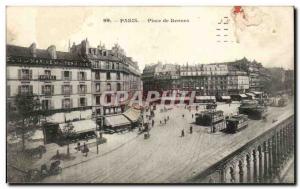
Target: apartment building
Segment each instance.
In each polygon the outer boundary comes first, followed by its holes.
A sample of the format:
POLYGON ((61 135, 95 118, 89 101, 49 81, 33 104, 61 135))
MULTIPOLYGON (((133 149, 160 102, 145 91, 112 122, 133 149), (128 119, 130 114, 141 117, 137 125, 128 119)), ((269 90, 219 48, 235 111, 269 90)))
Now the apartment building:
POLYGON ((46 49, 41 49, 37 48, 35 43, 31 44, 30 47, 24 47, 12 45, 7 45, 6 50, 6 62, 7 84, 6 88, 7 94, 7 111, 17 111, 14 102, 14 98, 17 94, 28 95, 35 95, 40 101, 42 110, 47 111, 49 115, 42 120, 47 123, 64 124, 71 121, 77 121, 75 125, 80 125, 78 120, 85 120, 83 127, 89 130, 94 130, 99 126, 103 124, 106 116, 109 115, 119 114, 128 109, 128 101, 124 101, 116 105, 112 103, 108 106, 100 102, 100 95, 104 94, 107 102, 113 101, 118 91, 128 91, 129 95, 133 95, 135 91, 141 90, 141 85, 140 74, 137 62, 126 56, 123 50, 117 44, 110 50, 105 49, 104 46, 94 48, 90 47, 87 38, 78 45, 73 44, 73 46, 69 48, 69 52, 56 51, 56 46, 52 45, 46 49), (85 122, 90 119, 89 123, 85 122))

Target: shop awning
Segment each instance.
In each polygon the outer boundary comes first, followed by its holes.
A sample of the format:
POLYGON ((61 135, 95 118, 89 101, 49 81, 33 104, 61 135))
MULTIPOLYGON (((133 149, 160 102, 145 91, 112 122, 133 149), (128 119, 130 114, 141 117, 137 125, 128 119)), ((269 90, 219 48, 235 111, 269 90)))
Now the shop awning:
POLYGON ((131 123, 124 115, 120 114, 121 115, 107 116, 105 118, 106 126, 115 127, 126 126, 131 124, 131 123))
MULTIPOLYGON (((73 131, 78 134, 80 133, 91 132, 89 131, 94 131, 96 130, 96 126, 97 126, 95 122, 92 120, 81 120, 79 121, 69 122, 74 126, 73 131)), ((66 125, 69 123, 61 123, 63 124, 59 124, 59 127, 63 133, 63 130, 64 132, 66 125)))
POLYGON ((136 109, 131 108, 129 109, 123 113, 123 115, 133 122, 139 121, 138 120, 140 117, 141 111, 136 109))
POLYGON ((243 98, 247 98, 247 95, 243 94, 239 94, 239 96, 243 98))
POLYGON ((33 141, 38 140, 43 140, 44 139, 44 135, 42 130, 36 130, 33 134, 33 135, 29 137, 29 140, 35 140, 33 141))
POLYGON ((254 97, 256 95, 252 93, 246 93, 247 96, 251 96, 254 97))
POLYGON ((161 97, 162 102, 163 100, 166 101, 181 101, 181 100, 185 101, 190 100, 191 97, 187 97, 186 95, 186 97, 182 97, 178 96, 177 97, 171 96, 167 96, 165 97, 161 97))
POLYGON ((196 98, 195 96, 196 100, 215 100, 216 99, 215 96, 196 96, 196 98))
POLYGON ((83 119, 91 119, 92 117, 92 110, 91 109, 87 109, 89 110, 81 111, 80 118, 83 119))
POLYGON ((224 100, 230 100, 232 98, 229 96, 222 96, 220 97, 224 100))
POLYGON ((63 113, 56 113, 52 115, 47 117, 46 120, 47 122, 56 123, 64 123, 65 121, 65 114, 63 113))
POLYGON ((264 92, 256 91, 255 91, 250 92, 256 95, 260 95, 264 92))
POLYGON ((73 111, 69 113, 67 113, 65 114, 66 120, 67 121, 73 121, 75 119, 80 119, 80 111, 73 111))

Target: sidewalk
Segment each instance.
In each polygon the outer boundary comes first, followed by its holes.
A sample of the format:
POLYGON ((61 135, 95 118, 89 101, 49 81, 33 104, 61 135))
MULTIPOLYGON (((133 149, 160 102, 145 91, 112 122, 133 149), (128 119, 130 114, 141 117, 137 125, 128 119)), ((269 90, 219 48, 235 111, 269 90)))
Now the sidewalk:
MULTIPOLYGON (((134 131, 123 133, 107 134, 103 134, 103 137, 107 139, 107 142, 98 146, 99 152, 99 154, 97 154, 97 146, 95 145, 96 139, 94 139, 86 141, 80 141, 80 144, 87 143, 85 144, 89 146, 89 152, 87 157, 84 156, 81 152, 76 150, 77 144, 70 144, 70 153, 71 159, 69 160, 65 160, 61 161, 61 166, 63 169, 66 168, 85 162, 98 157, 103 156, 118 149, 119 148, 135 139, 139 136, 137 130, 132 130, 134 131)), ((47 150, 47 151, 44 155, 43 153, 43 157, 34 163, 30 168, 31 169, 35 168, 40 169, 41 165, 45 163, 49 166, 51 161, 51 158, 56 155, 58 149, 60 154, 66 154, 67 152, 67 145, 63 146, 61 146, 51 143, 53 144, 49 144, 45 145, 47 150)))

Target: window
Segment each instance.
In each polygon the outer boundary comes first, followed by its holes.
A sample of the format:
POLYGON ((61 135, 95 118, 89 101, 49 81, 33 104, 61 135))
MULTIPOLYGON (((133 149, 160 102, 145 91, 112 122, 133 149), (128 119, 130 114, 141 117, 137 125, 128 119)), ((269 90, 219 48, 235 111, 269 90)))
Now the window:
POLYGON ((117 91, 121 91, 121 84, 119 83, 117 83, 117 91))
POLYGON ((106 79, 109 80, 111 79, 111 75, 110 72, 107 72, 106 75, 106 79))
POLYGON ((26 69, 22 69, 18 70, 18 78, 24 80, 28 80, 32 79, 32 70, 26 69))
POLYGON ((78 93, 81 94, 85 94, 87 91, 87 86, 85 85, 78 85, 78 93))
POLYGON ((79 98, 79 107, 86 106, 87 101, 86 98, 79 98))
POLYGON ((97 115, 101 115, 101 109, 96 109, 96 113, 97 115))
POLYGON ((62 85, 62 94, 67 95, 73 94, 72 93, 72 86, 70 85, 62 85))
POLYGON ((51 76, 51 70, 46 70, 44 71, 45 75, 50 76, 51 76))
POLYGON ((111 84, 109 83, 107 83, 107 91, 111 91, 111 84))
POLYGON ((106 97, 106 101, 107 103, 111 103, 111 94, 107 94, 106 97))
POLYGON ((72 78, 72 72, 70 71, 62 71, 62 76, 63 80, 71 80, 72 78))
POLYGON ((9 89, 11 89, 9 85, 7 85, 6 89, 6 93, 7 97, 10 97, 11 95, 11 90, 9 89))
POLYGON ((78 80, 82 81, 85 80, 86 80, 86 73, 82 71, 83 72, 78 72, 78 80))
POLYGON ((33 86, 31 85, 22 85, 18 87, 18 93, 22 95, 28 95, 33 94, 33 86))
POLYGON ((106 62, 106 69, 110 69, 110 67, 109 62, 106 62))
POLYGON ((117 80, 120 80, 120 72, 117 72, 117 80))
POLYGON ((100 73, 101 72, 97 71, 95 73, 95 78, 96 80, 100 80, 100 73))
POLYGON ((52 108, 51 105, 51 100, 42 100, 42 109, 45 110, 50 110, 52 108))
POLYGON ((96 105, 100 105, 100 96, 96 96, 96 105))
POLYGON ((62 101, 62 108, 72 108, 72 100, 68 98, 64 99, 62 101))
POLYGON ((96 88, 96 92, 100 92, 100 83, 96 83, 96 87, 94 88, 96 88))
POLYGON ((42 94, 45 95, 53 95, 54 93, 54 85, 45 85, 43 86, 42 87, 42 94))

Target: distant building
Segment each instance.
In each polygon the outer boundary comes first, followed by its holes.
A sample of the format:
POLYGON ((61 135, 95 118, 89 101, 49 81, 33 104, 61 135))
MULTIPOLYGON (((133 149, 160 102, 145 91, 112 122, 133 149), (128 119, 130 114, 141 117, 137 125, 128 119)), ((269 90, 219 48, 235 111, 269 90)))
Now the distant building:
POLYGON ((180 79, 179 81, 180 75, 180 67, 179 65, 171 64, 162 64, 160 61, 159 63, 152 65, 146 65, 143 71, 142 77, 143 83, 143 88, 145 95, 149 91, 157 91, 161 93, 161 92, 166 91, 171 91, 175 90, 180 89, 180 79))
POLYGON ((233 66, 229 66, 227 63, 213 64, 201 64, 190 66, 188 65, 182 66, 171 64, 165 64, 159 63, 154 65, 146 66, 143 72, 142 76, 144 88, 144 93, 150 90, 165 91, 196 91, 196 95, 211 96, 221 96, 235 94, 239 94, 244 93, 249 90, 249 78, 246 72, 241 71, 233 66))
POLYGON ((255 61, 250 61, 248 60, 244 57, 243 59, 228 63, 231 65, 238 69, 238 70, 246 72, 249 78, 249 90, 252 91, 263 91, 263 84, 266 80, 270 80, 270 76, 268 70, 262 66, 262 64, 255 61))

